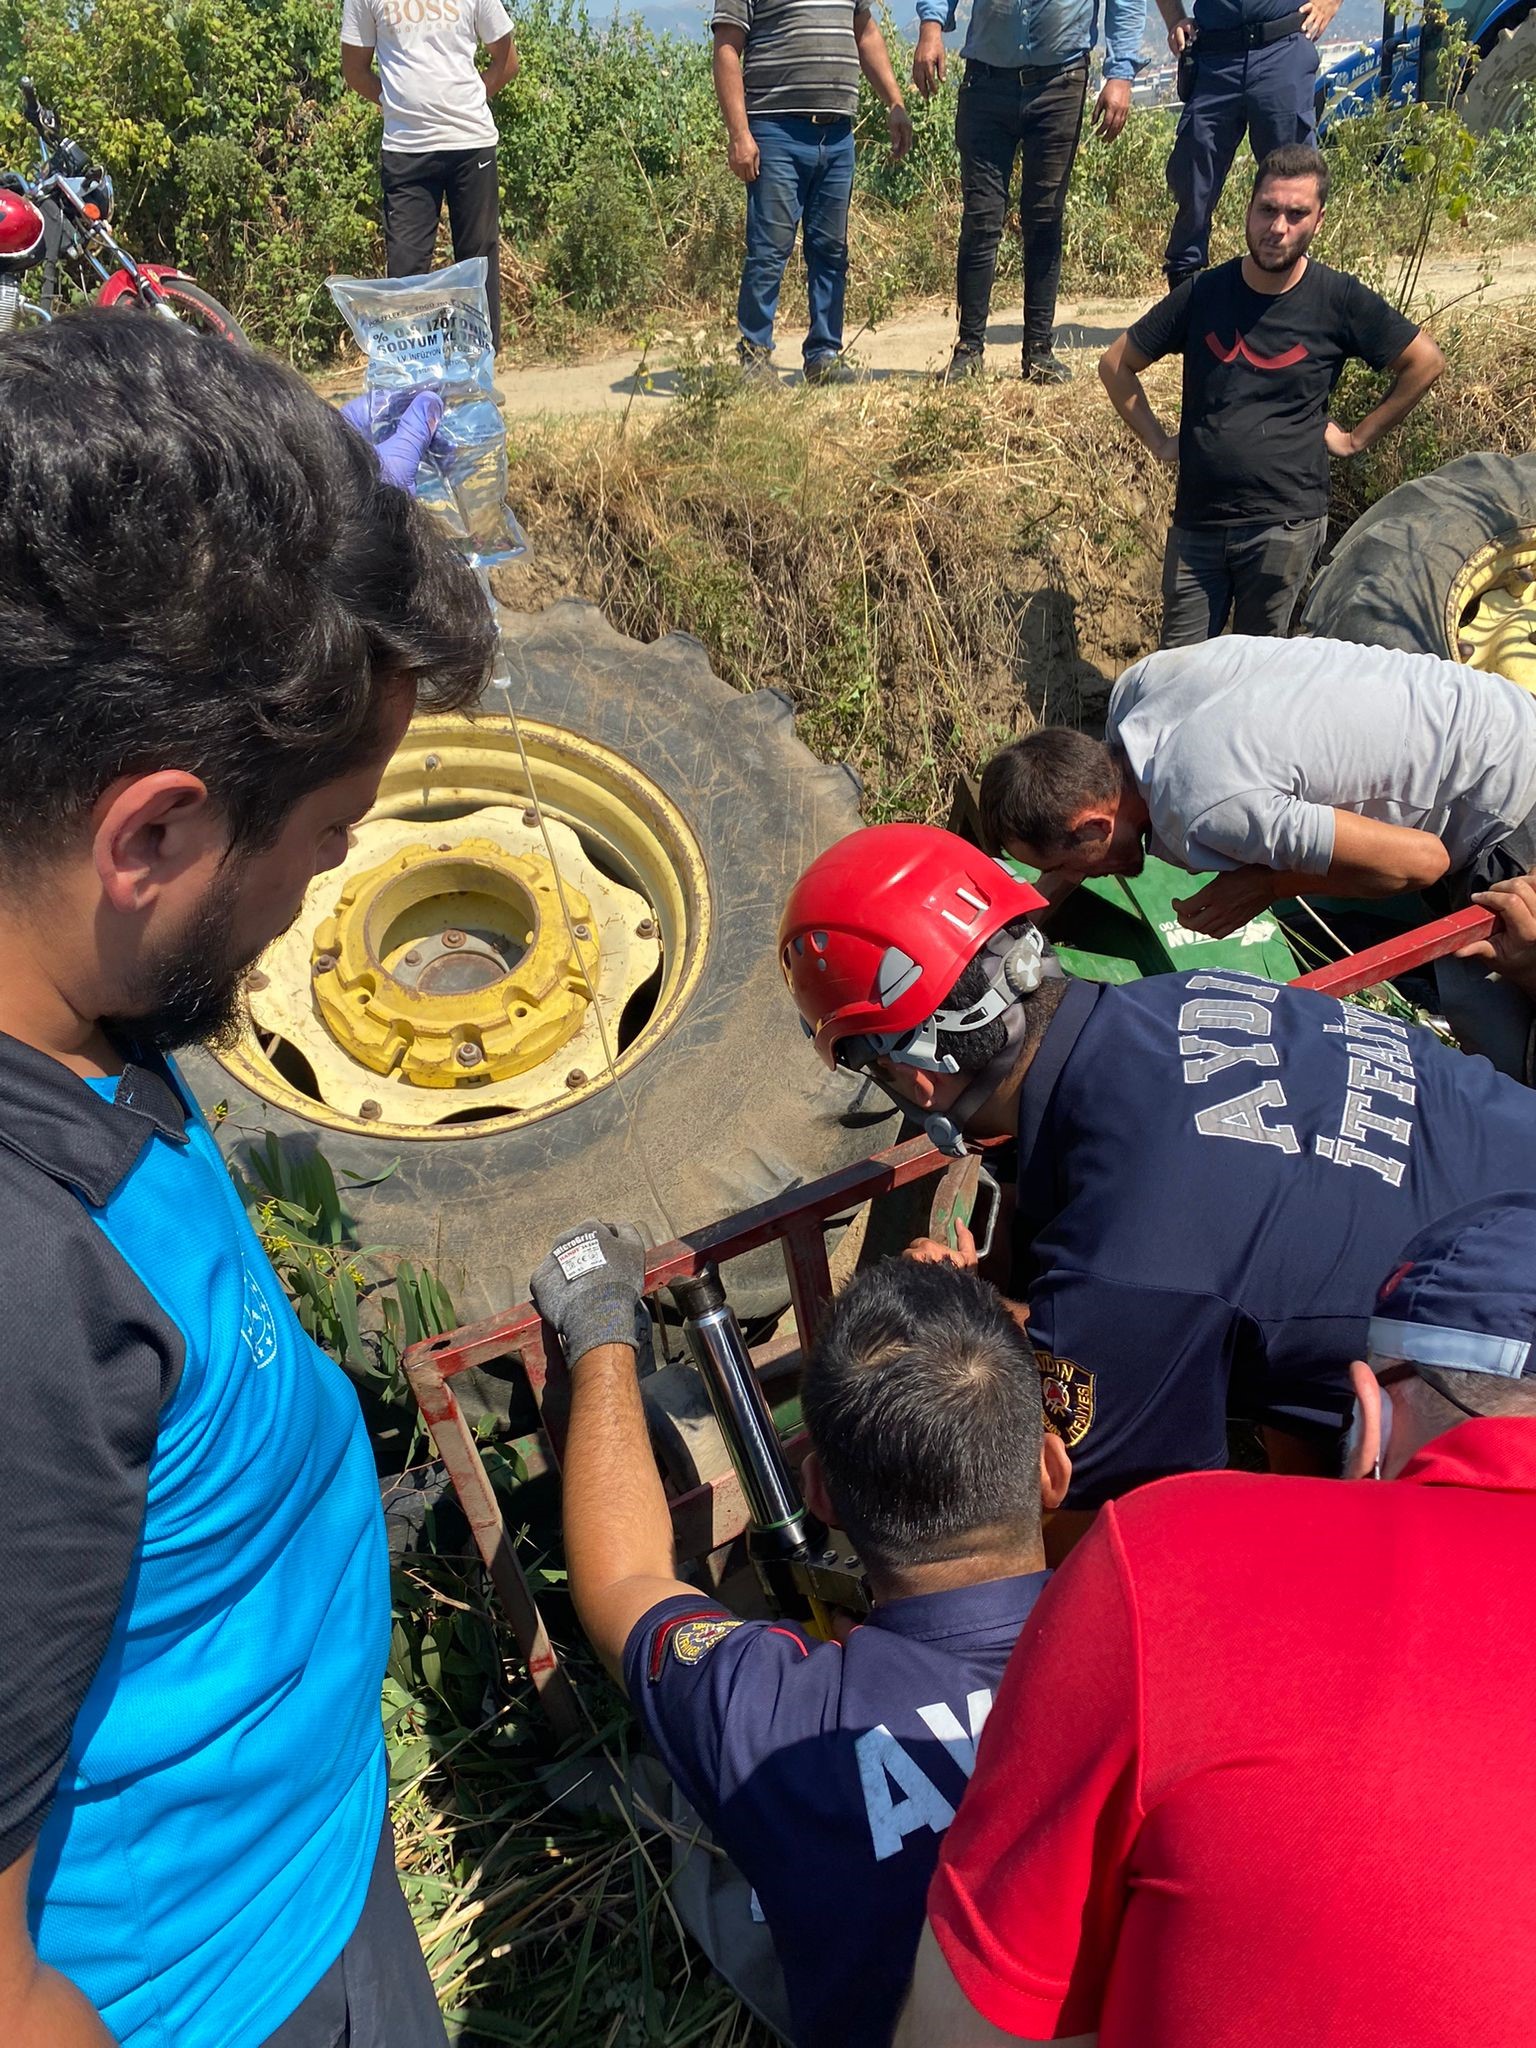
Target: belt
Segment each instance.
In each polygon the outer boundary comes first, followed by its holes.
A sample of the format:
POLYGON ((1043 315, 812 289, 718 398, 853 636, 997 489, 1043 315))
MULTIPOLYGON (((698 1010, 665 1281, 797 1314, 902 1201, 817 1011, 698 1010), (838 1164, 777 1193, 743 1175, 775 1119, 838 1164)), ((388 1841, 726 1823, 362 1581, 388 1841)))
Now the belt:
POLYGON ((1088 56, 1086 52, 1080 57, 1062 64, 1028 65, 1013 67, 1001 67, 973 58, 964 59, 966 72, 1009 79, 1018 79, 1024 77, 1048 77, 1088 68, 1088 56))
POLYGON ((850 115, 839 113, 812 113, 802 117, 814 125, 821 126, 832 126, 851 119, 850 115))
POLYGON ((1236 54, 1267 46, 1301 32, 1303 27, 1303 14, 1299 10, 1278 18, 1228 29, 1200 30, 1195 39, 1196 52, 1211 55, 1236 54))

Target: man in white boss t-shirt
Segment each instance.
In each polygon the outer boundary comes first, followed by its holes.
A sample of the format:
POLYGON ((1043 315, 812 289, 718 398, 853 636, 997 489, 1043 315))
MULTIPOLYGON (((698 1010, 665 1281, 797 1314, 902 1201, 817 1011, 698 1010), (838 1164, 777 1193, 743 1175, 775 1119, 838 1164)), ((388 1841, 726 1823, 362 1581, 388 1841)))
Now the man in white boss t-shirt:
POLYGON ((501 0, 343 0, 341 48, 343 78, 350 89, 381 106, 384 121, 381 174, 387 269, 390 276, 416 275, 430 270, 441 211, 446 198, 456 261, 484 255, 493 338, 500 343, 498 136, 489 103, 519 68, 511 20, 501 0), (485 45, 490 61, 482 73, 476 62, 479 45, 485 45))

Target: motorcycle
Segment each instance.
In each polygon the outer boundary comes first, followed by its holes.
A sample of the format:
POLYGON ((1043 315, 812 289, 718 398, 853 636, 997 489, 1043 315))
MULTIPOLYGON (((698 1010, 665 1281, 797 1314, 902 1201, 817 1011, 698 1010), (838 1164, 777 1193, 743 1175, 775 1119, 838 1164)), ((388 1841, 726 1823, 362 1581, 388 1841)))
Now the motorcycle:
POLYGON ((138 261, 116 240, 109 227, 114 195, 110 176, 81 146, 63 134, 58 113, 40 104, 32 80, 21 80, 22 110, 39 140, 40 165, 31 180, 16 172, 0 173, 0 326, 14 324, 18 311, 48 321, 67 295, 95 296, 97 303, 141 308, 239 344, 247 340, 234 316, 175 266, 138 261), (28 271, 39 268, 42 276, 35 300, 21 295, 19 281, 28 271))

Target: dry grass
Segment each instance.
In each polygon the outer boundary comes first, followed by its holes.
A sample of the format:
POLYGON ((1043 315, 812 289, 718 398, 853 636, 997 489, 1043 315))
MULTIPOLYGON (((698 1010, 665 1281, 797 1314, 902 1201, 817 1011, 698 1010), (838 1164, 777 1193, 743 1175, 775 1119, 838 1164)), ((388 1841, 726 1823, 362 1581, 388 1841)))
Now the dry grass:
POLYGON ((631 1728, 620 1700, 600 1679, 575 1664, 599 1730, 588 1759, 551 1778, 547 1729, 524 1675, 506 1659, 506 1629, 476 1565, 450 1556, 421 1556, 396 1573, 394 1647, 384 1697, 397 1863, 452 2041, 461 2048, 772 2048, 772 2036, 754 2023, 685 1937, 669 1901, 670 1827, 638 1800, 591 1787, 622 1781, 631 1728), (555 1791, 586 1780, 585 1802, 562 1805, 555 1791))
POLYGON ((943 807, 953 775, 1036 715, 1079 716, 1151 635, 1156 593, 1150 545, 1167 517, 1169 479, 1109 423, 1096 384, 1049 396, 1005 382, 962 386, 868 384, 844 393, 734 393, 706 375, 701 391, 648 431, 595 420, 535 430, 517 451, 518 507, 535 543, 536 562, 505 576, 505 601, 535 606, 563 588, 596 598, 616 626, 643 639, 678 628, 700 635, 721 674, 741 688, 779 687, 795 700, 807 742, 824 757, 849 759, 865 779, 870 816, 930 815, 943 807))
MULTIPOLYGON (((517 508, 535 543, 535 560, 504 575, 503 599, 531 609, 566 591, 594 598, 619 628, 645 639, 676 628, 698 634, 724 677, 743 689, 772 685, 795 701, 806 741, 824 757, 849 759, 865 780, 868 816, 938 816, 946 809, 955 773, 974 770, 992 747, 1036 718, 1093 719, 1119 670, 1156 643, 1159 559, 1173 480, 1119 427, 1091 373, 1065 389, 1041 392, 1004 380, 944 389, 930 381, 868 383, 845 391, 740 391, 727 372, 694 365, 691 391, 652 427, 600 418, 525 428, 514 456, 517 508)), ((1536 440, 1536 340, 1523 307, 1453 309, 1435 323, 1451 367, 1404 432, 1335 476, 1337 526, 1396 483, 1474 447, 1529 448, 1536 440)), ((1338 395, 1342 417, 1357 417, 1380 387, 1361 372, 1338 395)), ((1155 401, 1171 416, 1177 408, 1177 367, 1162 364, 1148 378, 1155 401)))

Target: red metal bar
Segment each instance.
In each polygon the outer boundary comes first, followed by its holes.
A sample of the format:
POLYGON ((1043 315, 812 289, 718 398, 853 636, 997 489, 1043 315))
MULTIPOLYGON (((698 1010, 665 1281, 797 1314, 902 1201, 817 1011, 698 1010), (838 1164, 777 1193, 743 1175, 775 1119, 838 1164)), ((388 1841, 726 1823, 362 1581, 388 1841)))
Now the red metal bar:
POLYGON ((1354 994, 1447 955, 1472 942, 1490 936, 1497 922, 1494 912, 1474 906, 1394 937, 1362 952, 1325 965, 1297 978, 1290 986, 1341 996, 1354 994))
POLYGON ((451 1388, 444 1381, 429 1346, 417 1345, 406 1354, 405 1367, 411 1387, 467 1518, 478 1550, 513 1628, 520 1653, 551 1724, 562 1739, 591 1733, 580 1701, 558 1657, 513 1546, 498 1499, 473 1434, 451 1388))
POLYGON ((809 1348, 831 1303, 833 1290, 823 1226, 819 1219, 802 1217, 786 1227, 783 1239, 783 1248, 793 1307, 802 1350, 809 1348))
MULTIPOLYGON (((646 1289, 649 1293, 677 1278, 692 1277, 706 1264, 721 1262, 785 1237, 798 1222, 820 1222, 882 1194, 942 1171, 946 1160, 925 1137, 919 1136, 710 1226, 686 1240, 676 1240, 652 1250, 646 1261, 646 1289)), ((541 1320, 530 1302, 512 1310, 425 1341, 421 1348, 431 1352, 445 1381, 462 1370, 525 1351, 530 1341, 543 1342, 541 1320)))

